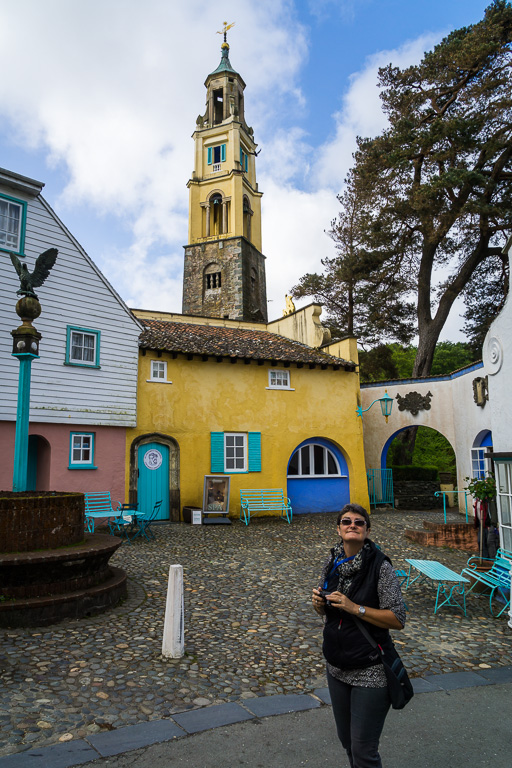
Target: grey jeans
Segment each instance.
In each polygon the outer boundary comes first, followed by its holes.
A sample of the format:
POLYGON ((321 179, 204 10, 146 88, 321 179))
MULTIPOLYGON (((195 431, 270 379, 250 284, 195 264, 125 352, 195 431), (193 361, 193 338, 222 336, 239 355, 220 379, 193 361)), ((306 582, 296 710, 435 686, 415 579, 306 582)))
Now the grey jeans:
POLYGON ((378 749, 380 737, 386 716, 390 707, 390 702, 387 687, 375 688, 352 686, 344 683, 334 678, 327 671, 327 679, 338 736, 347 753, 352 768, 382 768, 382 764, 378 749))

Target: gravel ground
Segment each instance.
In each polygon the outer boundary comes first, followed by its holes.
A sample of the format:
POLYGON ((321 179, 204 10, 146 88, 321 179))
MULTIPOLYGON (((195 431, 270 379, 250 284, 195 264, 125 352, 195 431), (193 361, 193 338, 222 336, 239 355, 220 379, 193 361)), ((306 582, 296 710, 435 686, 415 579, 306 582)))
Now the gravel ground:
MULTIPOLYGON (((310 606, 311 589, 317 582, 321 563, 336 539, 334 515, 296 515, 292 525, 277 519, 255 518, 248 527, 237 521, 230 526, 198 526, 167 524, 156 527, 156 541, 124 544, 110 562, 128 571, 128 600, 106 614, 43 628, 0 630, 0 755, 77 738, 206 705, 280 693, 301 693, 325 685, 321 646, 321 622, 310 606), (185 587, 185 656, 175 661, 160 656, 169 565, 183 564, 185 587)), ((467 600, 467 618, 456 608, 446 607, 433 616, 435 594, 424 584, 412 586, 407 592, 408 620, 404 630, 393 637, 411 676, 484 668, 512 664, 511 632, 505 614, 499 619, 491 618, 487 600, 470 595, 467 600)), ((404 538, 405 528, 421 528, 423 520, 443 521, 442 512, 377 511, 372 517, 372 537, 401 569, 406 567, 405 558, 436 559, 460 573, 469 554, 446 548, 422 547, 404 538)), ((451 514, 451 519, 459 522, 465 518, 451 514)))

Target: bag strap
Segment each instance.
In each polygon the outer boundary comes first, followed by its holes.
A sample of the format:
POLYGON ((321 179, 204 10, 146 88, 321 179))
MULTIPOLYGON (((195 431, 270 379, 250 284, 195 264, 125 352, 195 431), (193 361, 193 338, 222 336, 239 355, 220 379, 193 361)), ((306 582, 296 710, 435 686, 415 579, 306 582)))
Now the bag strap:
POLYGON ((370 644, 374 648, 378 648, 382 657, 382 648, 377 644, 375 640, 368 631, 361 620, 357 617, 354 616, 353 618, 356 625, 365 638, 370 644))

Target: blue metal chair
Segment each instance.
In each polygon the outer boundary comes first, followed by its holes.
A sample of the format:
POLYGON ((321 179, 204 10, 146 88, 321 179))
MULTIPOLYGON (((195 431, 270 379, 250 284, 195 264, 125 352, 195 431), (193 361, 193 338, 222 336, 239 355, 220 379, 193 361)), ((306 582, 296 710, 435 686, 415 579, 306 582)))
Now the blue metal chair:
POLYGON ((136 532, 132 537, 132 541, 139 536, 144 536, 147 541, 154 540, 155 536, 150 527, 157 515, 163 502, 160 500, 155 503, 151 512, 143 516, 137 514, 136 523, 138 527, 136 532))
POLYGON ((117 516, 108 521, 108 526, 110 534, 126 539, 130 544, 130 534, 136 527, 136 513, 138 509, 138 503, 118 503, 117 516))

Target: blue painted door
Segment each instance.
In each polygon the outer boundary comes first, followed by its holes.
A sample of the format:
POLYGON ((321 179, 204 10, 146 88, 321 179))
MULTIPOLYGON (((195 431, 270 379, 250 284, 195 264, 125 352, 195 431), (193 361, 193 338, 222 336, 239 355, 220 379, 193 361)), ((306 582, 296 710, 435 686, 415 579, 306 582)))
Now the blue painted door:
POLYGON ((350 499, 348 469, 346 461, 343 455, 336 445, 323 438, 316 437, 305 441, 298 446, 293 453, 288 464, 287 479, 287 494, 291 502, 293 514, 298 514, 322 512, 338 512, 350 499))
POLYGON ((139 510, 145 512, 151 512, 156 501, 162 500, 162 505, 159 513, 155 519, 160 520, 169 520, 169 450, 168 446, 155 442, 142 445, 138 447, 138 494, 139 510))

